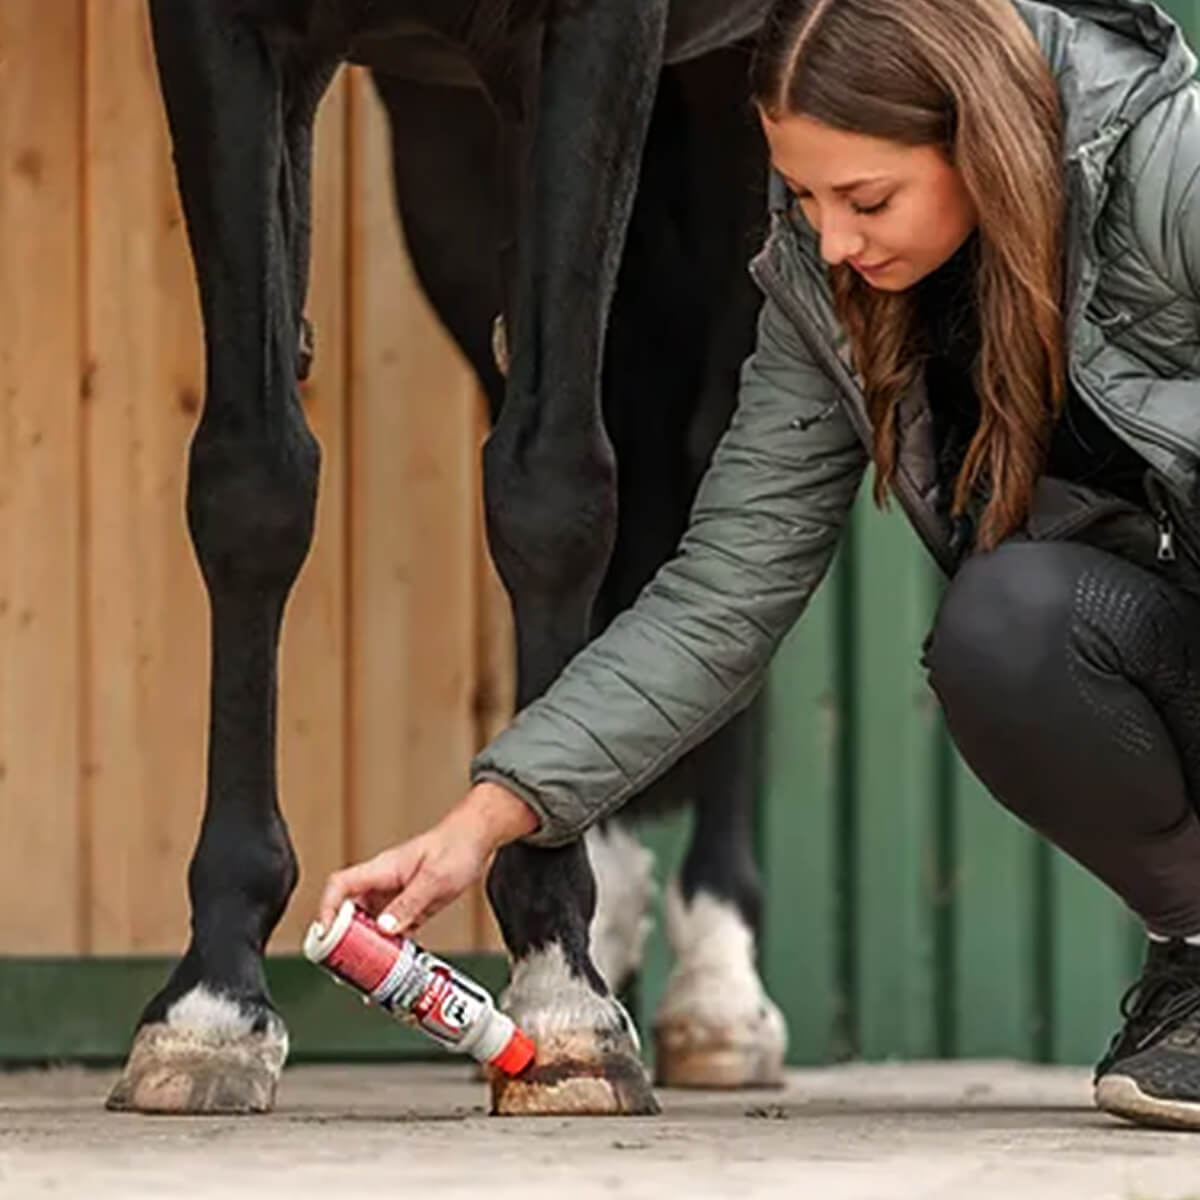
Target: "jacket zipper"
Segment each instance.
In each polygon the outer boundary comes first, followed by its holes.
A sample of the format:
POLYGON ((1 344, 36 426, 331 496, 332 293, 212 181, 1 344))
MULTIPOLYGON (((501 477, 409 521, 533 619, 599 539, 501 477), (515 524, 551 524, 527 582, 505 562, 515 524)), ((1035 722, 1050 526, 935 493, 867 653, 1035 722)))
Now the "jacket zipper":
POLYGON ((1171 519, 1165 512, 1160 511, 1155 513, 1159 531, 1159 537, 1156 557, 1158 561, 1172 563, 1176 561, 1176 553, 1174 543, 1174 528, 1171 519))
POLYGON ((1145 477, 1143 489, 1149 502, 1158 530, 1158 539, 1156 557, 1159 562, 1174 563, 1177 558, 1174 523, 1162 493, 1159 482, 1152 472, 1148 471, 1145 477))
MULTIPOLYGON (((846 405, 851 422, 864 445, 869 449, 872 443, 872 432, 868 422, 863 420, 865 398, 860 387, 835 353, 831 350, 792 295, 785 282, 768 262, 761 258, 751 263, 750 273, 763 290, 779 305, 799 331, 810 351, 817 354, 847 396, 859 402, 846 405)), ((911 489, 902 470, 898 470, 894 480, 894 488, 901 505, 922 541, 946 574, 953 573, 955 562, 942 530, 930 520, 924 503, 911 489)))

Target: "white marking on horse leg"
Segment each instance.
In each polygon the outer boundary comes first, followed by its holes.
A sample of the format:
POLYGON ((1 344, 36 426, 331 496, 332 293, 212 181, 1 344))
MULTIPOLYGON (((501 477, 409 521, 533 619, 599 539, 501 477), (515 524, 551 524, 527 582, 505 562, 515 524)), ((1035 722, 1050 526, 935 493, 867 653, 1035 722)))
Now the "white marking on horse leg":
POLYGON ((586 846, 597 888, 597 904, 590 928, 590 952, 593 963, 612 990, 619 991, 641 967, 646 939, 652 926, 649 912, 654 890, 653 873, 654 855, 618 822, 610 822, 605 828, 595 827, 586 834, 586 846))
POLYGON ((218 1042, 238 1039, 248 1036, 253 1030, 254 1017, 246 1012, 231 998, 214 991, 201 983, 173 1003, 167 1011, 166 1023, 171 1029, 188 1034, 201 1040, 218 1042))
POLYGON ((505 1115, 562 1114, 625 1115, 654 1113, 658 1110, 640 1055, 640 1047, 632 1020, 614 997, 598 994, 587 980, 572 970, 560 945, 553 943, 515 962, 503 1007, 536 1044, 536 1061, 516 1080, 492 1074, 493 1112, 505 1115))
POLYGON ((505 994, 505 1007, 526 1033, 538 1040, 567 1035, 589 1035, 599 1031, 629 1035, 636 1049, 640 1049, 635 1028, 625 1009, 615 997, 598 995, 586 980, 572 971, 560 946, 556 943, 533 952, 513 965, 512 980, 505 994))
POLYGON ((676 960, 655 1024, 659 1081, 674 1086, 737 1087, 780 1084, 787 1037, 782 1015, 767 995, 756 970, 754 937, 735 905, 701 891, 689 902, 684 901, 677 882, 671 883, 666 900, 667 932, 676 960))

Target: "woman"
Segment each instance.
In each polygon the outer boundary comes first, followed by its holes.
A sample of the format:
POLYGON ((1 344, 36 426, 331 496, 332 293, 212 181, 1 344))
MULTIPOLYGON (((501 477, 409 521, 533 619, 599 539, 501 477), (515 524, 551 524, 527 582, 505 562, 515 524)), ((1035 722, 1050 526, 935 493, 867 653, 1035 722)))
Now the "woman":
POLYGON ((1200 519, 1200 92, 1181 32, 1146 0, 778 0, 757 52, 752 82, 780 193, 772 234, 753 271, 766 297, 756 351, 744 369, 738 411, 706 477, 680 551, 627 613, 475 760, 470 793, 434 830, 329 879, 322 916, 351 894, 413 928, 476 879, 495 848, 516 838, 551 846, 579 836, 750 699, 776 646, 823 577, 868 460, 874 460, 877 499, 894 496, 951 580, 925 650, 930 678, 962 755, 1000 801, 1107 883, 1147 925, 1145 971, 1122 1005, 1125 1024, 1096 1071, 1098 1105, 1135 1121, 1200 1128, 1200 519))

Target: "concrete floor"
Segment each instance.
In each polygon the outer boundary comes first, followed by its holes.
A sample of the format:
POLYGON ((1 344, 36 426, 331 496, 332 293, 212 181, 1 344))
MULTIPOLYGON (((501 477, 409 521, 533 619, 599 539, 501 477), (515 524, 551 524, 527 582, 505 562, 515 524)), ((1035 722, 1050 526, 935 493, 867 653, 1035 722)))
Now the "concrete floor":
POLYGON ((489 1198, 716 1197, 798 1196, 840 1200, 1200 1200, 1200 1135, 1160 1133, 1129 1128, 1092 1110, 1085 1071, 988 1063, 862 1066, 795 1072, 782 1092, 732 1095, 660 1093, 665 1115, 650 1119, 498 1120, 486 1118, 484 1089, 457 1063, 445 1066, 299 1068, 287 1072, 275 1115, 253 1118, 149 1118, 105 1114, 100 1103, 112 1076, 78 1070, 0 1074, 0 1198, 69 1195, 104 1200, 144 1197, 237 1197, 338 1200, 353 1197, 489 1198))

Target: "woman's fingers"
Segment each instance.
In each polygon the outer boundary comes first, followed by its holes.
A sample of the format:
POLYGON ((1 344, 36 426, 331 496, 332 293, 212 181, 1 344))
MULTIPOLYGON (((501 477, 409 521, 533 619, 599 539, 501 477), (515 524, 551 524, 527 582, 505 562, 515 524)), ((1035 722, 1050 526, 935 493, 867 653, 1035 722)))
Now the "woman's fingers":
POLYGON ((349 898, 376 916, 389 916, 399 932, 410 932, 455 899, 480 876, 499 841, 486 818, 460 811, 451 814, 430 831, 361 863, 334 873, 327 882, 319 905, 319 920, 327 927, 335 918, 338 908, 349 898))
POLYGON ((443 907, 445 902, 440 903, 430 886, 419 872, 408 887, 392 900, 378 918, 382 927, 389 932, 413 933, 438 910, 443 907))
POLYGON ((459 896, 478 876, 479 868, 474 855, 449 852, 443 847, 440 853, 436 850, 423 858, 418 868, 401 892, 388 903, 384 914, 392 919, 398 932, 412 932, 459 896))
POLYGON ((385 906, 416 872, 421 860, 421 839, 414 839, 362 863, 353 865, 336 872, 329 877, 320 901, 318 919, 325 928, 329 926, 343 902, 348 899, 360 901, 369 911, 376 912, 385 906))

